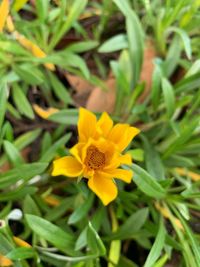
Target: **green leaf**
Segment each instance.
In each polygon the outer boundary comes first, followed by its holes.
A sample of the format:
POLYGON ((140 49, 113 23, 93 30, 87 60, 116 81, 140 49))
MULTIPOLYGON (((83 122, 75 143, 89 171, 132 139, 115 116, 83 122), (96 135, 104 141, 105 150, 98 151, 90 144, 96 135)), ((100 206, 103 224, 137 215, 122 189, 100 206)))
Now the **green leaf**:
POLYGON ((42 0, 36 0, 35 2, 37 13, 38 16, 40 21, 43 22, 44 22, 48 15, 49 5, 49 0, 44 1, 42 0))
POLYGON ((145 208, 141 209, 132 214, 128 219, 126 219, 124 224, 118 228, 116 232, 113 233, 108 236, 109 239, 118 239, 123 240, 128 238, 128 239, 130 238, 140 230, 146 221, 149 213, 148 208, 145 208))
POLYGON ((13 83, 12 86, 12 93, 15 105, 16 105, 20 113, 31 119, 34 119, 34 114, 31 106, 23 91, 19 86, 17 83, 13 83))
POLYGON ((145 150, 141 149, 137 148, 139 149, 134 149, 126 151, 129 153, 127 154, 130 154, 133 160, 142 162, 143 160, 144 162, 144 151, 145 150))
POLYGON ((139 20, 135 12, 132 10, 131 14, 127 16, 127 22, 126 20, 128 39, 130 55, 130 59, 132 64, 132 78, 133 82, 131 85, 135 87, 139 80, 140 76, 140 74, 143 62, 143 52, 144 48, 143 31, 139 20))
POLYGON ((147 170, 151 176, 159 178, 158 179, 158 180, 162 180, 165 179, 164 171, 164 167, 159 154, 154 148, 154 147, 148 140, 148 139, 143 136, 144 152, 145 158, 145 162, 147 169, 147 170))
MULTIPOLYGON (((15 55, 22 56, 26 56, 24 55, 28 56, 29 54, 29 52, 23 48, 20 44, 16 43, 13 39, 12 41, 0 41, 0 50, 4 50, 3 51, 11 53, 15 55)), ((11 82, 10 80, 9 82, 11 82)))
MULTIPOLYGON (((91 222, 96 231, 98 231, 99 230, 102 223, 104 219, 106 210, 105 209, 102 205, 96 212, 93 216, 91 220, 91 222)), ((75 246, 75 250, 80 250, 87 245, 87 227, 85 227, 80 234, 76 242, 75 246)))
POLYGON ((97 41, 93 41, 91 40, 89 41, 77 42, 70 44, 72 45, 67 46, 67 51, 69 51, 75 53, 82 53, 93 49, 98 46, 99 43, 97 41))
POLYGON ((166 193, 162 186, 156 181, 158 179, 156 179, 146 172, 145 170, 138 166, 134 164, 132 164, 130 168, 132 169, 134 173, 133 178, 133 183, 134 181, 142 192, 151 197, 160 199, 165 197, 166 193))
POLYGON ((78 56, 78 55, 68 51, 63 50, 63 51, 55 53, 44 58, 39 58, 38 57, 37 62, 44 63, 50 62, 52 63, 60 66, 67 69, 68 70, 69 68, 73 70, 73 68, 80 70, 85 79, 89 80, 90 78, 90 73, 86 63, 82 58, 83 57, 78 56))
MULTIPOLYGON (((196 262, 198 267, 200 266, 199 263, 200 265, 200 256, 199 245, 198 240, 197 240, 195 235, 194 234, 188 226, 184 219, 180 216, 180 215, 176 210, 176 213, 182 224, 184 228, 185 234, 188 238, 187 237, 187 242, 189 241, 191 245, 191 247, 195 256, 194 259, 195 257, 196 262)), ((173 210, 175 211, 175 207, 173 210)))
POLYGON ((171 27, 166 31, 173 32, 174 32, 178 34, 182 40, 184 45, 185 51, 188 58, 189 59, 191 59, 192 52, 190 39, 187 33, 187 32, 180 28, 176 27, 171 27))
POLYGON ((85 227, 80 234, 77 240, 76 239, 75 248, 76 251, 80 250, 86 246, 87 244, 87 232, 88 228, 86 227, 85 227))
POLYGON ((9 251, 13 249, 14 245, 0 232, 0 253, 4 255, 8 253, 9 251))
POLYGON ((87 4, 88 1, 86 0, 75 0, 71 6, 70 7, 69 12, 67 16, 67 17, 57 33, 56 32, 52 39, 53 40, 51 40, 49 49, 53 49, 55 46, 57 44, 64 34, 66 34, 73 25, 73 24, 75 21, 79 16, 84 9, 87 4))
POLYGON ((130 4, 128 0, 126 0, 122 2, 119 0, 113 0, 113 1, 117 6, 126 18, 127 14, 130 14, 131 10, 131 8, 130 4))
POLYGON ((145 262, 144 267, 153 267, 156 261, 159 257, 164 246, 166 231, 164 226, 163 219, 161 218, 159 226, 158 234, 157 235, 154 243, 151 249, 145 262))
POLYGON ((52 145, 42 156, 39 161, 42 162, 48 162, 52 160, 55 156, 56 152, 59 148, 64 146, 67 143, 71 136, 71 133, 66 134, 64 137, 61 138, 52 145))
POLYGON ((180 80, 180 81, 176 83, 174 89, 175 87, 175 90, 176 94, 180 95, 181 92, 186 92, 191 91, 197 88, 199 88, 200 80, 200 73, 196 73, 196 74, 190 76, 180 80))
POLYGON ((65 214, 69 210, 71 210, 72 206, 73 206, 75 201, 75 197, 74 196, 72 197, 68 197, 61 201, 61 203, 57 206, 53 208, 52 208, 46 213, 45 218, 46 220, 51 221, 55 221, 65 214))
POLYGON ((193 63, 187 72, 185 76, 185 77, 189 77, 196 74, 200 72, 200 59, 197 59, 197 60, 193 62, 193 63))
POLYGON ((53 262, 55 266, 59 263, 63 264, 64 263, 70 264, 68 263, 71 262, 78 262, 78 264, 83 261, 88 261, 92 259, 95 259, 99 256, 95 254, 83 256, 71 257, 58 254, 47 252, 43 251, 45 252, 42 252, 42 258, 46 259, 48 263, 48 260, 50 257, 51 261, 50 260, 51 264, 53 259, 54 260, 53 262), (43 257, 44 255, 48 257, 43 257))
POLYGON ((15 200, 15 201, 19 199, 22 200, 25 196, 35 194, 37 192, 37 188, 32 186, 25 186, 27 187, 20 186, 22 187, 18 187, 9 192, 3 193, 0 194, 0 201, 4 201, 15 200))
POLYGON ((133 262, 133 261, 122 255, 121 254, 120 259, 118 266, 123 267, 138 267, 138 265, 133 262))
POLYGON ((144 39, 143 36, 143 29, 138 18, 137 14, 131 8, 129 1, 125 0, 123 2, 120 0, 113 0, 114 2, 122 12, 126 18, 126 23, 128 39, 128 43, 130 55, 130 61, 132 65, 132 83, 131 88, 135 87, 139 79, 142 65, 143 61, 144 39))
POLYGON ((3 142, 5 151, 9 159, 14 166, 16 166, 20 165, 25 162, 24 161, 16 147, 12 143, 8 141, 5 141, 3 142))
POLYGON ((14 2, 12 7, 15 11, 19 12, 18 11, 23 8, 27 1, 28 0, 14 0, 13 2, 14 2))
POLYGON ((173 88, 167 79, 163 78, 162 79, 162 88, 164 96, 165 103, 167 110, 168 117, 171 118, 174 113, 175 109, 175 98, 173 90, 173 88))
POLYGON ((42 72, 37 68, 30 64, 28 65, 23 64, 25 65, 14 65, 13 68, 16 73, 22 80, 28 84, 34 85, 38 85, 42 83, 43 83, 44 79, 42 72))
POLYGON ((7 98, 7 86, 5 82, 3 81, 1 81, 0 84, 0 132, 1 134, 1 129, 3 122, 6 110, 7 98))
POLYGON ((184 127, 181 127, 181 132, 179 136, 175 139, 172 140, 174 141, 170 143, 163 155, 163 159, 167 159, 170 156, 177 151, 179 151, 183 144, 184 144, 190 139, 193 134, 194 131, 199 123, 199 121, 197 117, 195 120, 191 121, 189 125, 184 125, 184 127))
POLYGON ((159 104, 159 99, 161 86, 161 82, 162 72, 160 66, 157 64, 155 64, 155 67, 153 73, 152 82, 151 97, 154 109, 156 110, 159 104))
POLYGON ((168 50, 167 53, 165 60, 163 63, 163 66, 162 66, 165 77, 171 77, 172 73, 173 74, 177 67, 179 63, 181 54, 181 44, 180 38, 177 37, 179 36, 175 36, 175 37, 172 41, 168 50))
POLYGON ((0 212, 0 219, 5 219, 10 212, 11 212, 12 208, 12 203, 10 202, 8 202, 3 208, 0 212))
POLYGON ((8 121, 6 121, 3 127, 5 132, 5 139, 11 142, 13 142, 14 138, 14 130, 10 122, 8 121))
POLYGON ((31 196, 27 195, 24 200, 23 207, 23 209, 24 213, 29 214, 38 215, 36 216, 41 216, 41 213, 38 207, 35 202, 31 196))
POLYGON ((69 216, 68 223, 69 224, 74 224, 79 221, 84 217, 88 215, 87 214, 91 207, 93 203, 94 198, 94 194, 91 193, 87 199, 86 199, 84 203, 79 206, 79 207, 75 209, 73 213, 69 216))
POLYGON ((38 236, 43 238, 48 241, 56 247, 66 252, 67 251, 71 251, 73 250, 74 242, 74 237, 70 234, 63 230, 59 227, 42 218, 38 217, 38 216, 26 214, 25 217, 29 226, 38 236))
POLYGON ((14 146, 15 144, 16 148, 20 150, 24 148, 33 142, 37 139, 41 132, 41 129, 35 129, 37 130, 29 131, 21 135, 14 141, 14 146))
POLYGON ((96 231, 92 225, 90 221, 88 224, 87 236, 88 244, 88 245, 93 252, 98 254, 101 255, 105 255, 106 253, 106 249, 101 239, 96 231))
POLYGON ((164 267, 166 262, 167 262, 167 261, 169 257, 167 253, 163 255, 154 265, 154 267, 164 267))
POLYGON ((67 125, 76 125, 78 121, 78 111, 74 109, 64 109, 64 110, 57 112, 54 114, 48 117, 48 120, 55 121, 53 122, 61 123, 67 125))
POLYGON ((127 48, 128 48, 128 43, 127 36, 124 34, 120 34, 113 37, 112 37, 101 45, 98 50, 99 53, 108 53, 113 52, 127 48))
POLYGON ((72 101, 69 93, 67 89, 58 79, 52 72, 48 71, 48 76, 54 92, 57 97, 63 102, 67 104, 71 103, 72 101))
POLYGON ((22 260, 36 257, 36 253, 34 249, 33 248, 19 247, 21 248, 16 248, 9 252, 6 256, 7 257, 12 260, 22 260))
POLYGON ((29 180, 35 176, 40 174, 47 168, 48 164, 46 163, 33 163, 29 164, 23 164, 13 169, 8 171, 5 173, 1 173, 0 176, 0 189, 5 188, 15 183, 20 180, 24 180, 22 181, 25 182, 29 180))
POLYGON ((41 156, 51 147, 52 143, 52 138, 50 133, 49 132, 45 132, 42 139, 41 144, 41 156))

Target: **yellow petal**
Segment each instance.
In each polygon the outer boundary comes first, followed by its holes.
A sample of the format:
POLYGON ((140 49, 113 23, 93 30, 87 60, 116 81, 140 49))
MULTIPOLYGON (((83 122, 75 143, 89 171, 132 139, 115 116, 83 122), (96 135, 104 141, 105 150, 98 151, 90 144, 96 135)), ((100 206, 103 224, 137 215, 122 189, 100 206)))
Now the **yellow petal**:
MULTIPOLYGON (((39 58, 45 58, 46 56, 46 54, 35 44, 29 40, 24 36, 20 34, 17 32, 15 32, 15 36, 19 43, 28 50, 35 56, 39 58)), ((44 63, 45 66, 52 71, 56 70, 55 69, 55 66, 51 63, 44 63)))
POLYGON ((118 169, 114 169, 112 170, 106 170, 106 173, 101 172, 101 175, 104 175, 105 178, 108 178, 110 175, 110 177, 119 179, 127 183, 130 183, 133 176, 133 172, 130 170, 118 169))
POLYGON ((105 112, 104 111, 97 123, 97 128, 101 129, 100 130, 100 133, 103 134, 104 137, 106 137, 110 131, 113 126, 113 122, 109 115, 105 112))
POLYGON ((78 143, 75 145, 69 150, 72 155, 81 163, 82 163, 82 157, 83 159, 82 155, 83 149, 85 145, 84 143, 78 143))
POLYGON ((88 180, 88 185, 91 190, 100 198, 104 205, 107 205, 117 197, 118 190, 113 180, 111 179, 104 178, 104 176, 102 176, 97 173, 95 173, 95 175, 88 180))
POLYGON ((131 141, 140 131, 138 128, 132 127, 131 127, 127 124, 116 124, 112 129, 108 136, 108 139, 114 143, 118 146, 119 151, 123 151, 129 144, 131 141))
POLYGON ((105 173, 108 169, 108 171, 110 170, 117 169, 120 165, 124 164, 127 165, 131 165, 132 161, 131 155, 129 154, 121 155, 120 153, 116 152, 115 152, 111 158, 110 156, 110 162, 107 162, 106 166, 104 168, 105 173))
POLYGON ((42 118, 44 119, 48 119, 49 116, 59 111, 58 109, 50 107, 51 108, 44 109, 35 104, 33 104, 33 108, 37 115, 38 115, 42 118))
POLYGON ((1 33, 3 29, 9 12, 9 0, 4 0, 1 2, 0 9, 0 31, 1 33))
POLYGON ((0 255, 0 266, 2 267, 13 266, 13 262, 9 259, 1 254, 0 255))
POLYGON ((53 161, 53 166, 52 175, 55 176, 60 175, 64 175, 70 177, 77 177, 81 175, 83 171, 82 168, 82 166, 74 157, 70 156, 66 156, 53 161))
POLYGON ((30 244, 23 240, 19 238, 14 236, 13 238, 15 243, 19 246, 21 247, 25 247, 29 248, 32 246, 30 244))
POLYGON ((119 159, 120 160, 120 164, 124 164, 129 165, 132 163, 132 159, 130 154, 124 154, 126 155, 121 155, 119 159))
POLYGON ((95 136, 96 128, 96 122, 97 124, 96 116, 91 112, 83 108, 80 108, 79 113, 78 129, 79 137, 79 141, 82 142, 86 142, 91 136, 91 138, 95 136))

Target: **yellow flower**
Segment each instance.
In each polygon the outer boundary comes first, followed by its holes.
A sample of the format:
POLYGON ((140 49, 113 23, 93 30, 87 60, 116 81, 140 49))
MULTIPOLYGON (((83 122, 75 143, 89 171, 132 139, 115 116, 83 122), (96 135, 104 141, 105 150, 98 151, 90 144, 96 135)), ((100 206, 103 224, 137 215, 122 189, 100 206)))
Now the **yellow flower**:
POLYGON ((131 156, 128 154, 122 154, 122 153, 135 136, 141 131, 135 127, 131 127, 127 124, 117 124, 113 126, 113 121, 106 112, 103 113, 98 121, 97 120, 95 115, 89 111, 83 108, 80 108, 78 127, 79 142, 69 150, 72 156, 67 156, 57 159, 53 163, 52 176, 63 175, 70 177, 84 177, 88 179, 88 187, 100 198, 104 205, 108 204, 117 197, 117 188, 114 179, 115 178, 122 180, 128 183, 131 183, 132 171, 120 168, 121 164, 131 165, 131 156))

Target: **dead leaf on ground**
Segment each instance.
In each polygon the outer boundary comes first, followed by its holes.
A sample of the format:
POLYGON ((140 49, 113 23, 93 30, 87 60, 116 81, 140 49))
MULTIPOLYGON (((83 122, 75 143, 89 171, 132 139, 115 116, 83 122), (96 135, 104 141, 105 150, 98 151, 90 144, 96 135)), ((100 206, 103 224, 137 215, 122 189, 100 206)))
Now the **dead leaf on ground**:
MULTIPOLYGON (((109 77, 106 83, 109 89, 105 93, 102 89, 98 87, 93 89, 88 99, 86 104, 86 108, 90 109, 92 111, 96 111, 101 112, 106 111, 110 113, 114 111, 115 102, 116 98, 116 82, 114 78, 110 74, 109 77)), ((153 60, 156 56, 156 53, 155 48, 152 42, 151 41, 147 41, 145 50, 144 51, 144 60, 141 72, 140 80, 145 82, 145 89, 141 96, 139 97, 138 102, 141 103, 143 102, 150 92, 151 88, 153 70, 154 70, 153 60)))
POLYGON ((11 167, 9 163, 6 163, 1 166, 0 167, 0 173, 3 173, 9 170, 11 167))
MULTIPOLYGON (((95 87, 90 83, 82 78, 67 73, 65 76, 72 87, 75 91, 73 98, 77 106, 84 106, 88 109, 95 112, 100 112, 106 111, 111 114, 114 110, 116 97, 116 83, 115 79, 111 73, 105 83, 109 89, 107 91, 103 90, 99 87, 95 87)), ((156 56, 156 51, 152 41, 147 41, 146 46, 144 52, 144 60, 141 72, 140 80, 145 82, 145 89, 141 96, 139 97, 138 102, 141 103, 144 101, 150 92, 151 88, 153 70, 154 70, 153 60, 156 56)))
MULTIPOLYGON (((29 162, 29 155, 31 151, 31 147, 28 147, 24 148, 21 152, 21 154, 22 158, 26 161, 24 162, 29 162)), ((3 173, 11 169, 11 165, 8 161, 1 166, 0 167, 0 173, 3 173)))
POLYGON ((144 50, 144 59, 140 77, 140 80, 145 82, 145 89, 139 98, 138 101, 140 103, 144 102, 144 101, 149 94, 151 89, 152 79, 153 72, 154 70, 154 66, 153 61, 156 56, 156 52, 155 47, 152 41, 148 40, 146 43, 146 46, 144 50))
POLYGON ((109 113, 112 113, 114 110, 115 103, 116 97, 116 82, 114 78, 112 77, 110 77, 105 83, 108 88, 108 90, 107 91, 103 90, 99 87, 94 88, 91 93, 88 99, 86 104, 86 108, 94 112, 101 112, 105 111, 109 113))
POLYGON ((86 102, 90 94, 94 87, 94 85, 93 85, 86 80, 80 77, 66 73, 65 76, 68 81, 70 85, 74 90, 75 92, 73 96, 72 96, 74 100, 76 105, 79 106, 85 106, 86 104, 86 102))

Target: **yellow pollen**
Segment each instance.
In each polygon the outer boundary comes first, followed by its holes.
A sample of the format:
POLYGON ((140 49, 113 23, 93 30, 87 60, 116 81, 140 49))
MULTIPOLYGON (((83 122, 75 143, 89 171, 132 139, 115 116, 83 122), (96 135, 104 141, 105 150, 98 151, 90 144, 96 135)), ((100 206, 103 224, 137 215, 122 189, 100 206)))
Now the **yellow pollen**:
POLYGON ((90 169, 95 170, 102 168, 105 164, 105 154, 99 151, 95 146, 91 145, 87 150, 87 153, 85 161, 86 166, 90 169))

